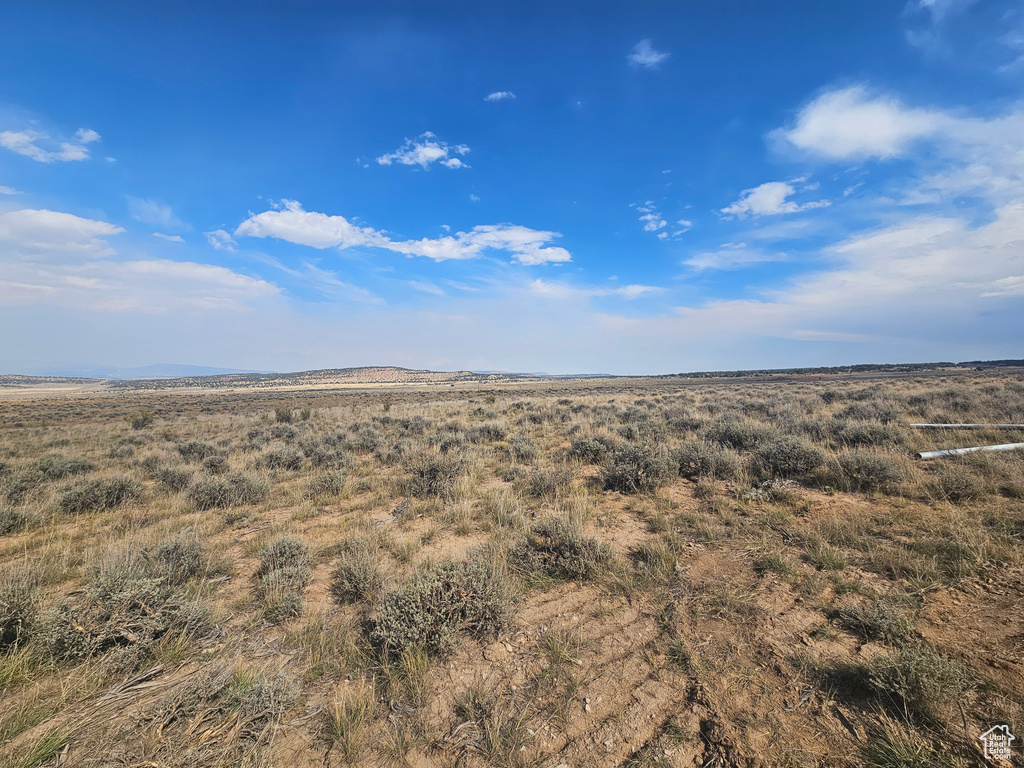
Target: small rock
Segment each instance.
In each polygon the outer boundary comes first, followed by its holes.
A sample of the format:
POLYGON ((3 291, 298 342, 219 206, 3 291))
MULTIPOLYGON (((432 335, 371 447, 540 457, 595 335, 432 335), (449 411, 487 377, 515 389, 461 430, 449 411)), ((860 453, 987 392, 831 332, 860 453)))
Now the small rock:
POLYGON ((583 709, 586 713, 590 713, 591 709, 591 705, 588 703, 586 704, 585 704, 583 709))

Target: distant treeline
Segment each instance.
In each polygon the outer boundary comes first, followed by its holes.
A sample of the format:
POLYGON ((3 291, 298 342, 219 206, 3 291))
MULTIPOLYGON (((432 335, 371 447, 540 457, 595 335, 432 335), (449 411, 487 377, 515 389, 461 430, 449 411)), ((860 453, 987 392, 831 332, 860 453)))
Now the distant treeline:
POLYGON ((886 364, 860 364, 843 366, 776 369, 761 369, 730 371, 710 371, 670 374, 664 377, 695 378, 736 378, 781 375, 833 375, 882 372, 901 373, 959 368, 1010 367, 1019 366, 1024 367, 1024 360, 999 360, 995 361, 943 362, 886 364))

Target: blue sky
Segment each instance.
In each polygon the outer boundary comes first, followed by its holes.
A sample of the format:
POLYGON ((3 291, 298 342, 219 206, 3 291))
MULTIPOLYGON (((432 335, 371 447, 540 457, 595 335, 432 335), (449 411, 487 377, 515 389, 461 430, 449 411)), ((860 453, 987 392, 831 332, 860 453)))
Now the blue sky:
POLYGON ((325 3, 7 3, 0 40, 0 372, 35 372, 82 364, 137 366, 160 362, 270 370, 388 364, 444 369, 630 373, 1024 356, 1024 7, 999 0, 864 1, 855 3, 325 3))

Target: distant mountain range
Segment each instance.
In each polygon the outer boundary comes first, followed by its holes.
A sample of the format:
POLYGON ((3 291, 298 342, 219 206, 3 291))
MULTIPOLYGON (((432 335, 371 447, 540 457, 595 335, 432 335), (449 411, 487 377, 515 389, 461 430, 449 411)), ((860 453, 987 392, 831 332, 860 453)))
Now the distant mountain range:
POLYGON ((224 368, 166 363, 159 363, 137 367, 119 367, 78 364, 43 366, 34 370, 18 371, 20 375, 47 377, 99 379, 141 379, 172 378, 234 374, 255 374, 268 372, 234 368, 224 368))

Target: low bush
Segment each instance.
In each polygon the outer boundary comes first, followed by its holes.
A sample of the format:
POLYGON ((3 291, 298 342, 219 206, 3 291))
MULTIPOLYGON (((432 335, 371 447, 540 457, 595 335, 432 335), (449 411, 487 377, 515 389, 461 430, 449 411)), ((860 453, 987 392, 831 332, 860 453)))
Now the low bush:
POLYGON ((138 499, 142 494, 142 485, 130 476, 115 476, 109 478, 105 478, 82 482, 64 491, 59 497, 58 508, 62 514, 75 514, 112 509, 125 503, 138 499))
POLYGON ((861 605, 852 598, 838 605, 829 615, 866 641, 881 641, 889 643, 903 643, 910 637, 912 626, 909 620, 892 602, 881 599, 874 599, 866 605, 861 605))
POLYGON ((296 448, 289 446, 279 444, 270 446, 256 459, 256 465, 263 468, 274 470, 284 470, 295 471, 301 468, 303 461, 303 454, 296 448))
POLYGON ((761 443, 753 452, 754 465, 761 476, 776 478, 797 478, 806 476, 826 462, 826 454, 822 449, 803 439, 788 434, 761 443))
POLYGON ((0 535, 6 535, 21 532, 26 528, 31 518, 28 514, 18 509, 7 507, 0 507, 0 535))
POLYGON ((608 545, 590 537, 585 536, 580 526, 563 517, 549 517, 539 521, 532 526, 521 542, 510 550, 509 556, 511 561, 522 573, 542 572, 556 579, 590 579, 611 560, 611 551, 608 545))
POLYGON ((603 463, 611 450, 618 446, 620 441, 608 434, 596 434, 592 435, 584 435, 573 440, 568 452, 569 456, 584 463, 593 464, 603 463))
POLYGON ((266 482, 240 472, 233 472, 224 477, 201 477, 189 487, 187 494, 189 500, 198 511, 259 503, 269 494, 269 488, 266 482))
POLYGON ((858 449, 839 455, 838 460, 843 479, 851 491, 891 491, 897 488, 902 480, 902 472, 899 464, 890 457, 870 451, 858 449))
POLYGON ((615 449, 610 455, 602 470, 601 480, 605 489, 627 494, 648 493, 669 482, 678 472, 668 451, 660 445, 651 446, 628 444, 615 449))
POLYGON ((300 538, 283 536, 263 546, 258 555, 260 564, 254 575, 256 597, 264 604, 266 617, 273 619, 283 619, 302 613, 302 593, 312 575, 310 550, 300 538))
POLYGON ((0 580, 0 652, 11 646, 18 644, 31 628, 37 611, 35 588, 26 578, 15 574, 5 573, 0 580))
POLYGON ((189 538, 178 538, 163 542, 151 553, 146 553, 149 561, 149 570, 153 575, 163 579, 165 583, 174 586, 179 586, 204 574, 203 547, 197 540, 189 538))
POLYGON ((507 430, 505 426, 496 422, 487 422, 473 426, 467 430, 466 435, 468 440, 473 443, 482 443, 503 440, 507 437, 507 430))
POLYGON ((524 462, 529 462, 535 460, 540 452, 527 434, 520 433, 511 436, 508 440, 508 450, 510 455, 515 461, 524 462))
POLYGON ((372 601, 380 592, 384 583, 384 574, 378 558, 377 547, 372 542, 362 539, 352 539, 345 543, 332 576, 331 585, 331 593, 340 603, 345 604, 363 601, 372 601))
POLYGON ((713 441, 730 448, 741 451, 752 451, 762 444, 769 441, 778 436, 778 430, 768 425, 731 418, 723 418, 715 421, 706 427, 702 435, 704 439, 713 441))
POLYGON ((39 460, 37 466, 42 475, 48 480, 59 480, 74 475, 83 474, 94 470, 95 466, 88 461, 60 456, 48 456, 39 460))
POLYGON ((206 458, 202 462, 202 467, 208 472, 212 474, 224 474, 231 468, 227 457, 220 454, 216 454, 206 458))
POLYGON ((571 488, 575 473, 571 466, 561 465, 547 468, 533 468, 527 477, 527 488, 533 496, 548 498, 554 498, 566 492, 571 488))
POLYGON ((739 457, 716 443, 705 440, 692 440, 671 451, 672 462, 677 466, 680 476, 691 479, 706 478, 730 479, 736 476, 740 467, 739 457))
POLYGON ((343 471, 333 470, 316 476, 307 481, 303 490, 303 496, 308 499, 317 500, 323 500, 338 497, 345 489, 346 475, 343 471))
POLYGON ((215 446, 207 442, 197 440, 177 445, 177 449, 182 458, 189 462, 199 462, 218 452, 215 446))
POLYGON ((985 493, 985 487, 983 483, 967 465, 951 464, 940 468, 931 485, 933 496, 938 499, 947 501, 953 504, 961 504, 981 498, 985 493))
POLYGON ((173 494, 184 490, 192 483, 194 472, 184 467, 162 467, 155 470, 152 474, 153 478, 164 488, 173 494))
POLYGON ((410 475, 408 482, 408 493, 413 496, 424 497, 432 496, 439 497, 449 496, 456 481, 463 471, 463 461, 462 456, 426 450, 418 452, 405 461, 405 466, 410 475))
POLYGON ((155 420, 156 414, 149 410, 140 410, 126 415, 126 420, 133 430, 140 430, 151 425, 155 420))
POLYGON ((495 636, 511 624, 512 601, 506 581, 487 563, 477 559, 465 562, 446 562, 416 575, 410 584, 385 594, 378 605, 370 633, 370 641, 386 654, 396 654, 417 645, 432 654, 443 654, 453 647, 460 634, 469 634, 480 638, 495 636))
POLYGON ((873 689, 893 709, 909 720, 920 720, 927 721, 941 719, 942 713, 974 686, 973 677, 969 670, 959 663, 937 653, 924 645, 908 645, 900 649, 898 653, 879 657, 872 662, 868 671, 868 680, 873 689))

